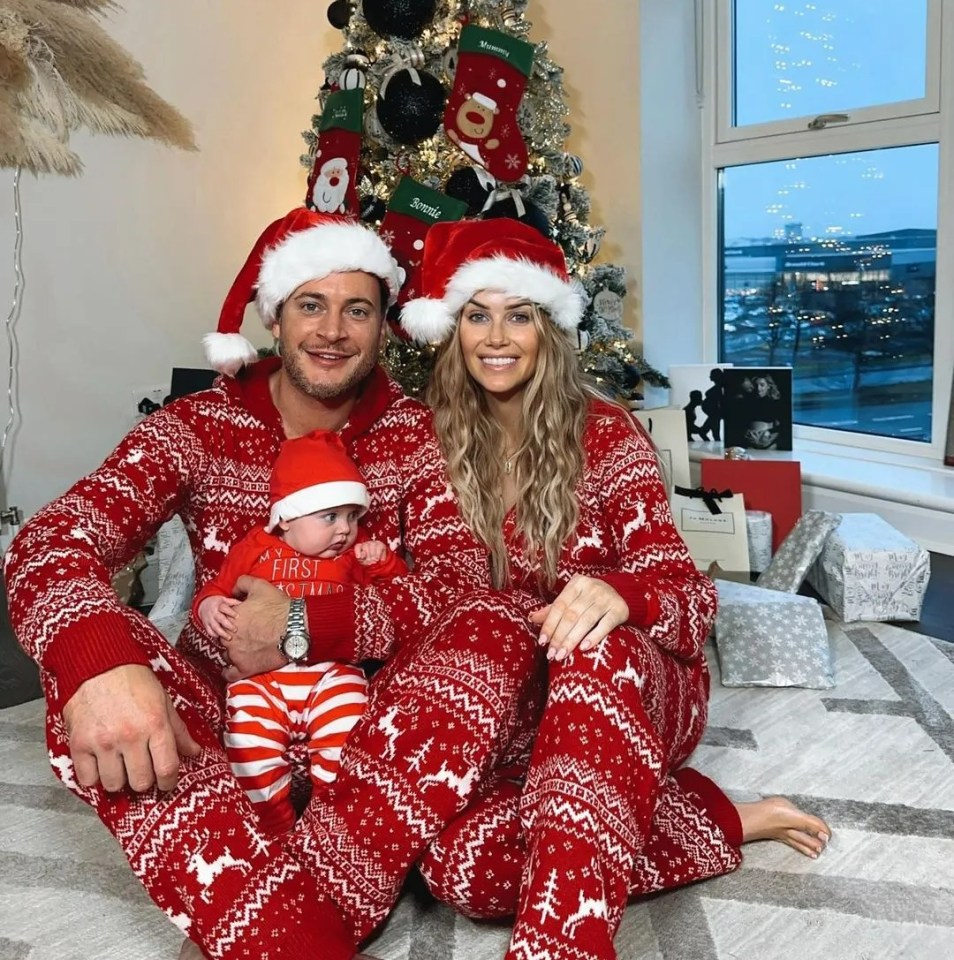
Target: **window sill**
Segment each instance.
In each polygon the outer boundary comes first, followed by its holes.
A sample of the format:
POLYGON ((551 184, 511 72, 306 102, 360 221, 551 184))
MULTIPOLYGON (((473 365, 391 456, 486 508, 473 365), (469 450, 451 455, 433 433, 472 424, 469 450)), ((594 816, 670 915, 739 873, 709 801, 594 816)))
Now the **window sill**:
MULTIPOLYGON (((926 548, 935 552, 954 555, 954 470, 936 461, 796 438, 793 452, 761 451, 749 452, 753 459, 795 460, 801 464, 804 509, 831 509, 836 512, 875 512, 926 548)), ((693 441, 689 450, 694 482, 698 482, 698 461, 710 457, 723 457, 723 448, 721 443, 693 441)))

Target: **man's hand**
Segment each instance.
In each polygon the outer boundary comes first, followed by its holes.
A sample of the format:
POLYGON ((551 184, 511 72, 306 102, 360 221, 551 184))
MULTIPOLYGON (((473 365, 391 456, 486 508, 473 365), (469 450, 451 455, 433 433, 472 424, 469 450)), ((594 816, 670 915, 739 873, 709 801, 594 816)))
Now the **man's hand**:
POLYGON ((578 646, 582 652, 592 649, 606 637, 611 630, 627 621, 629 614, 628 606, 616 590, 602 580, 575 574, 551 604, 530 614, 530 621, 541 626, 539 645, 548 645, 547 659, 562 661, 578 646))
POLYGON ((116 667, 84 682, 65 705, 63 715, 77 781, 86 788, 101 783, 106 791, 119 791, 127 785, 134 791, 144 792, 156 785, 162 790, 172 790, 178 781, 179 755, 196 756, 201 750, 174 708, 166 692, 148 667, 134 664, 116 667))
POLYGON ((278 669, 288 663, 277 647, 286 626, 290 602, 290 597, 263 579, 243 575, 238 580, 233 593, 243 602, 234 610, 233 632, 223 643, 231 665, 222 672, 227 682, 278 669))

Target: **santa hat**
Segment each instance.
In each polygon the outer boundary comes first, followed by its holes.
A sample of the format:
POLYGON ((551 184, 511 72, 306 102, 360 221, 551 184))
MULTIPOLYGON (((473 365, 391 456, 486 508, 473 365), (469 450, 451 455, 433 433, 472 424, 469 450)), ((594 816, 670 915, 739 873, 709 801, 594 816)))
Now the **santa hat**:
POLYGON ((411 338, 422 343, 437 343, 447 338, 454 329, 457 314, 476 292, 483 290, 499 291, 509 296, 523 297, 540 306, 560 329, 570 334, 579 325, 585 310, 585 295, 580 284, 569 278, 562 249, 533 228, 513 219, 495 218, 487 220, 468 220, 435 223, 426 235, 421 271, 423 297, 408 301, 401 314, 401 325, 411 338))
POLYGON ((302 437, 285 441, 282 445, 272 471, 270 485, 271 510, 266 531, 272 531, 281 521, 293 519, 344 505, 354 505, 361 508, 361 515, 367 511, 369 504, 367 488, 357 468, 348 455, 342 442, 336 434, 325 431, 317 431, 302 437))
POLYGON ((300 206, 268 226, 258 239, 225 299, 219 318, 217 332, 206 334, 203 343, 208 361, 214 369, 232 376, 243 366, 255 360, 258 354, 252 344, 239 333, 247 304, 254 298, 263 323, 267 329, 274 323, 279 307, 303 283, 321 279, 335 272, 360 271, 376 276, 386 284, 389 294, 388 307, 395 302, 404 276, 386 244, 369 228, 348 216, 314 212, 300 206))

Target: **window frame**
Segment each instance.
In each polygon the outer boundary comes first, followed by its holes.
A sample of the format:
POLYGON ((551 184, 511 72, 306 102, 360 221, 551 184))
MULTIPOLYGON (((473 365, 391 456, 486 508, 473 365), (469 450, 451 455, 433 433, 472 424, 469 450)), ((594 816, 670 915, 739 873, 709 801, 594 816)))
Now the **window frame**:
MULTIPOLYGON (((731 115, 731 12, 734 0, 697 0, 701 7, 703 57, 701 62, 702 178, 702 282, 703 322, 703 352, 708 361, 719 362, 721 309, 720 296, 720 230, 719 183, 721 170, 732 166, 929 143, 939 144, 937 244, 937 264, 950 262, 954 245, 954 93, 941 93, 954 87, 954 0, 929 0, 928 18, 930 46, 935 47, 934 62, 928 68, 928 79, 934 77, 937 100, 928 111, 926 101, 908 101, 856 111, 849 122, 808 130, 803 118, 737 128, 728 136, 722 120, 731 115), (910 109, 911 103, 919 105, 917 112, 910 109)), ((795 424, 794 438, 943 461, 954 367, 954 271, 936 270, 931 442, 930 443, 795 424)))

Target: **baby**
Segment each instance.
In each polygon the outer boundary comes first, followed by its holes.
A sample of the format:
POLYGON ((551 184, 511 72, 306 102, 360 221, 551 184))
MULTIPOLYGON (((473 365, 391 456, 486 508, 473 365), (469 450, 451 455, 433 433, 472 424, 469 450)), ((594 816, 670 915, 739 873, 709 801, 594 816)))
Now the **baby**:
POLYGON ((289 830, 296 821, 291 796, 290 744, 306 742, 313 785, 328 784, 336 778, 344 742, 363 711, 367 698, 365 673, 354 665, 335 662, 309 663, 303 597, 343 590, 343 586, 385 580, 408 572, 404 562, 380 542, 369 539, 357 523, 369 506, 368 489, 336 434, 317 432, 283 443, 270 478, 271 508, 268 525, 256 527, 232 547, 218 575, 204 586, 196 596, 191 613, 209 635, 224 640, 230 635, 239 600, 232 596, 237 579, 246 574, 267 580, 293 597, 290 626, 300 617, 300 633, 289 629, 281 649, 289 663, 278 670, 231 683, 228 688, 225 746, 234 772, 261 817, 262 827, 276 834, 289 830))

